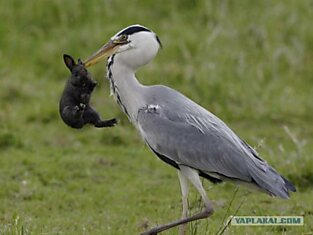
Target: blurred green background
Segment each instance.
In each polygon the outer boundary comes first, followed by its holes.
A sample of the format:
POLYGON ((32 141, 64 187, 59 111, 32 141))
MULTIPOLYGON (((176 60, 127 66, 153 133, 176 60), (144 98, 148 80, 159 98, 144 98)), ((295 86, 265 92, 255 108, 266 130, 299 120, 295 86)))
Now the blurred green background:
MULTIPOLYGON (((138 79, 145 84, 164 84, 180 91, 223 119, 235 132, 258 150, 262 157, 297 186, 298 192, 291 195, 291 200, 280 200, 256 193, 246 195, 245 189, 240 189, 228 214, 227 209, 237 187, 229 183, 213 186, 208 182, 204 183, 217 212, 209 219, 189 225, 190 234, 213 234, 220 228, 224 215, 234 214, 243 197, 247 197, 239 211, 238 215, 304 215, 304 226, 294 227, 229 227, 225 234, 311 234, 313 230, 313 172, 312 168, 313 102, 313 0, 257 1, 217 1, 202 0, 146 1, 98 0, 80 1, 44 0, 40 1, 0 0, 0 234, 137 234, 152 226, 178 218, 181 213, 180 189, 175 170, 157 159, 144 145, 135 130, 121 112, 109 93, 109 85, 105 77, 105 62, 89 69, 99 84, 92 98, 92 104, 101 114, 103 118, 117 117, 121 124, 112 129, 99 129, 87 127, 77 131, 68 127, 60 120, 58 112, 58 102, 69 73, 63 64, 62 55, 66 53, 85 59, 94 52, 117 31, 131 24, 139 23, 155 31, 163 42, 163 48, 153 62, 138 72, 138 79)), ((200 210, 197 193, 193 190, 191 194, 190 207, 192 211, 200 210)), ((173 229, 163 234, 177 234, 177 229, 173 229)))

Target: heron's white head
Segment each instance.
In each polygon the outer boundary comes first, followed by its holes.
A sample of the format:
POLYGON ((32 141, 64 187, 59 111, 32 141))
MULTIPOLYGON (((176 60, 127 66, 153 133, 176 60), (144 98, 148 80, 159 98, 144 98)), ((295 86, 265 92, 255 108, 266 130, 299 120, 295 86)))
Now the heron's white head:
POLYGON ((115 35, 102 47, 94 54, 84 62, 86 67, 93 65, 101 61, 114 54, 115 56, 115 60, 117 60, 122 64, 134 70, 150 62, 154 58, 158 51, 161 45, 160 41, 158 37, 154 32, 143 26, 139 25, 132 25, 120 31, 115 35))

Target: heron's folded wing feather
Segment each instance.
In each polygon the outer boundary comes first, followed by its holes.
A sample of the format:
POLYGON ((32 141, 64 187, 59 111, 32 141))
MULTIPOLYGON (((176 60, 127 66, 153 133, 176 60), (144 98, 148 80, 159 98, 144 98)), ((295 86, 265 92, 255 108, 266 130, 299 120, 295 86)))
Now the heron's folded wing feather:
POLYGON ((137 119, 139 128, 145 140, 153 149, 181 165, 186 165, 204 172, 215 173, 231 178, 235 178, 241 180, 249 182, 252 180, 247 165, 243 151, 235 145, 233 141, 219 131, 218 128, 213 128, 209 131, 202 131, 197 126, 201 120, 191 117, 184 119, 177 118, 174 120, 161 109, 153 111, 146 109, 140 109, 137 119))

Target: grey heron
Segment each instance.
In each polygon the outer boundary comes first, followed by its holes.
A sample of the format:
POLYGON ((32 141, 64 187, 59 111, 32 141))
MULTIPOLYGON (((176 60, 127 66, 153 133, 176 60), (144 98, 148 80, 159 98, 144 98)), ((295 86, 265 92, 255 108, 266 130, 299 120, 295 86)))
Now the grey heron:
POLYGON ((183 209, 182 218, 170 223, 152 228, 143 234, 155 234, 176 226, 180 225, 180 234, 185 234, 186 223, 196 220, 209 217, 213 212, 213 208, 199 177, 203 177, 215 183, 225 180, 242 183, 253 186, 270 195, 285 199, 289 198, 289 191, 296 191, 294 186, 258 155, 254 149, 239 137, 219 118, 179 92, 163 85, 144 86, 136 78, 135 73, 139 68, 148 63, 155 57, 161 45, 159 38, 152 30, 140 25, 132 25, 120 31, 115 35, 102 47, 84 62, 86 68, 108 58, 107 65, 107 77, 110 82, 111 91, 122 110, 140 133, 148 147, 162 160, 177 169, 181 188, 183 209), (192 216, 188 216, 188 207, 187 202, 189 182, 195 187, 201 196, 204 204, 204 210, 192 216))

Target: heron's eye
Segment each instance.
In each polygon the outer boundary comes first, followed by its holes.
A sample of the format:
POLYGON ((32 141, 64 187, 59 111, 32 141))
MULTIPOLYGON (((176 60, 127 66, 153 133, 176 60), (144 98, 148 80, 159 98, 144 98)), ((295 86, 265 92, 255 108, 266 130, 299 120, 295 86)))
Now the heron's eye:
POLYGON ((123 34, 125 35, 121 35, 120 40, 125 41, 126 41, 128 37, 126 36, 128 35, 123 34))

